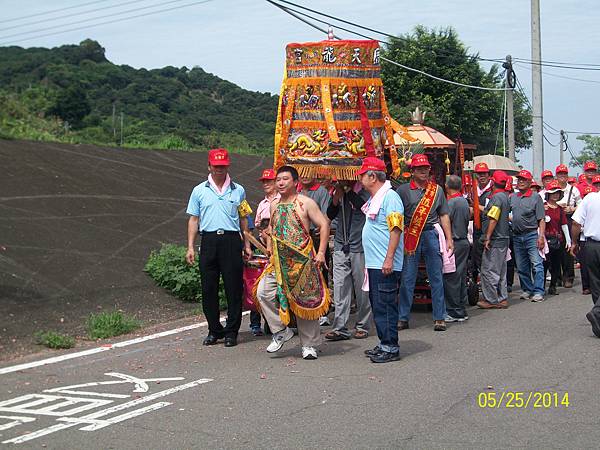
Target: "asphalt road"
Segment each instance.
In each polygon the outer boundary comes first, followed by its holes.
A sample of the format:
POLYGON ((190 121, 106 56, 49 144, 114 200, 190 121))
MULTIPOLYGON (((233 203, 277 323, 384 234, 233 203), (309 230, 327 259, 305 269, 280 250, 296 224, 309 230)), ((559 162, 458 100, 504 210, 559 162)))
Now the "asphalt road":
POLYGON ((508 310, 484 311, 472 308, 469 322, 451 325, 445 333, 433 332, 430 313, 424 309, 414 312, 410 330, 400 332, 402 361, 375 366, 363 356, 363 350, 376 344, 376 337, 323 344, 317 361, 302 361, 297 336, 273 357, 263 352, 270 338, 252 338, 244 322, 239 346, 232 348, 200 346, 206 329, 195 330, 120 349, 0 376, 0 442, 23 440, 15 447, 26 448, 146 449, 153 448, 429 448, 598 448, 599 439, 597 382, 600 341, 594 337, 585 316, 591 305, 591 299, 578 294, 578 286, 540 304, 514 300, 508 310), (494 393, 498 399, 505 393, 500 408, 481 408, 477 401, 480 393, 494 393), (534 392, 526 408, 508 408, 512 392, 524 392, 524 402, 534 392), (16 398, 31 394, 65 396, 71 399, 32 397, 16 398), (68 393, 42 391, 71 385, 68 393), (558 393, 558 407, 552 398, 535 393, 558 393), (75 387, 72 384, 118 382, 75 387), (124 374, 138 378, 132 382, 122 379, 124 374), (567 392, 569 407, 560 404, 567 392), (175 377, 179 380, 139 381, 175 377))

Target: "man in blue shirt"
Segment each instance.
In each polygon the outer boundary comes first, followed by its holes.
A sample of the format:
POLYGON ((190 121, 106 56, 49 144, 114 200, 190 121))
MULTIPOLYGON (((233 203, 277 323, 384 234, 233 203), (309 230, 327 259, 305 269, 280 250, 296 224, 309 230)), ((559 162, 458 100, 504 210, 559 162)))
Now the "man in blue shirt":
POLYGON ((250 244, 241 232, 248 231, 247 217, 252 211, 246 200, 245 189, 240 185, 232 182, 228 173, 230 162, 227 150, 223 149, 209 150, 208 180, 195 187, 190 197, 187 212, 190 216, 188 223, 188 247, 186 259, 191 266, 195 259, 194 245, 197 233, 201 232, 201 242, 199 263, 202 294, 202 307, 209 326, 208 336, 203 340, 203 345, 215 345, 219 339, 225 338, 225 347, 237 346, 237 335, 241 324, 242 302, 242 276, 243 272, 242 249, 251 256, 250 244), (219 301, 218 293, 220 277, 222 277, 227 299, 227 320, 224 328, 220 322, 219 301))
POLYGON ((397 325, 398 319, 398 295, 403 263, 403 243, 402 238, 404 209, 400 197, 391 187, 390 181, 386 181, 385 165, 383 161, 375 157, 366 157, 357 174, 361 183, 370 195, 370 200, 362 207, 366 217, 362 234, 365 262, 368 274, 369 297, 380 344, 373 349, 364 352, 375 363, 383 363, 400 360, 397 325))

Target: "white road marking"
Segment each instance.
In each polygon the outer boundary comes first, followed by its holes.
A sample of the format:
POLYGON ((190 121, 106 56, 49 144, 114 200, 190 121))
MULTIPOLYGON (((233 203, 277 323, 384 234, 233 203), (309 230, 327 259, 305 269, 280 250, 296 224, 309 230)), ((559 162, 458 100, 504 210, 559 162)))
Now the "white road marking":
POLYGON ((56 432, 80 425, 86 425, 79 430, 91 431, 111 425, 169 405, 169 402, 158 402, 136 410, 126 413, 101 421, 95 420, 114 413, 144 404, 180 391, 213 381, 213 379, 203 378, 171 388, 151 394, 147 396, 101 410, 87 415, 80 418, 70 418, 68 423, 61 423, 7 440, 1 442, 4 444, 14 443, 14 444, 26 442, 56 432))
POLYGON ((0 424, 0 431, 3 431, 22 424, 25 423, 32 422, 36 420, 37 419, 29 417, 13 416, 6 416, 0 415, 0 419, 6 419, 10 420, 10 422, 2 424, 0 424))
MULTIPOLYGON (((63 355, 44 359, 27 363, 1 368, 0 369, 0 375, 6 374, 46 365, 53 364, 73 359, 87 356, 107 351, 118 348, 121 348, 164 337, 207 326, 207 321, 199 323, 177 328, 125 341, 94 348, 78 352, 63 355)), ((243 311, 242 316, 250 314, 250 311, 243 311)), ((221 321, 225 321, 225 318, 221 318, 221 321)))

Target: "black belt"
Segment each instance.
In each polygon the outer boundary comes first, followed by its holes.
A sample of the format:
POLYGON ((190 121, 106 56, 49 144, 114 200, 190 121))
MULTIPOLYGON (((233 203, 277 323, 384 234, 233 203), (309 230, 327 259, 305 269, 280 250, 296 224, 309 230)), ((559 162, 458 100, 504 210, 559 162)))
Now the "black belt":
POLYGON ((241 233, 238 231, 234 231, 219 229, 220 230, 212 231, 205 231, 201 232, 202 236, 209 235, 231 235, 235 234, 239 235, 241 233))

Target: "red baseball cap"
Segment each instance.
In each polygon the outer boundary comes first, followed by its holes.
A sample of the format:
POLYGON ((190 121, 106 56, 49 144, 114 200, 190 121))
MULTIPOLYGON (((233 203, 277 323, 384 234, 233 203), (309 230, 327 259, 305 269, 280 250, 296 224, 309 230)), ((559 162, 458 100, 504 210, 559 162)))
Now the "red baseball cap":
POLYGON ((500 170, 495 170, 491 178, 495 184, 502 184, 506 186, 506 182, 508 178, 508 176, 504 171, 500 170))
POLYGON ((487 164, 483 162, 476 164, 474 170, 475 173, 489 173, 489 168, 487 164))
POLYGON ((593 170, 597 170, 597 165, 595 161, 591 161, 589 160, 585 162, 584 167, 584 171, 593 170))
POLYGON ((578 177, 578 182, 581 183, 587 183, 585 174, 580 174, 578 177))
POLYGON ((230 161, 227 149, 217 148, 217 149, 213 149, 209 151, 208 158, 209 164, 215 166, 230 166, 230 161))
POLYGON ((386 172, 386 167, 384 161, 376 157, 367 157, 363 159, 362 165, 355 175, 361 175, 369 171, 381 171, 386 172))
POLYGON ((431 167, 427 155, 423 154, 415 154, 417 155, 413 155, 411 162, 411 168, 420 167, 431 167))
POLYGON ((259 177, 259 181, 271 180, 275 180, 276 178, 276 174, 274 170, 272 169, 264 169, 260 178, 259 177))
POLYGON ((574 177, 569 177, 568 179, 568 183, 571 184, 575 184, 577 181, 578 180, 574 177))
POLYGON ((565 164, 561 164, 557 166, 555 170, 556 174, 563 173, 567 173, 567 175, 569 171, 567 166, 565 164))
POLYGON ((583 199, 587 194, 597 191, 591 186, 586 186, 581 190, 581 195, 583 199))
POLYGON ((562 189, 558 181, 556 180, 554 180, 549 183, 548 184, 546 188, 546 192, 551 193, 558 191, 562 191, 562 189))
POLYGON ((527 170, 522 170, 517 174, 517 178, 523 178, 527 180, 533 180, 533 177, 531 173, 527 170))
POLYGON ((541 178, 542 180, 547 177, 552 177, 554 176, 552 172, 553 171, 548 170, 544 170, 541 174, 541 178))
POLYGON ((541 189, 543 187, 534 179, 532 179, 532 183, 531 186, 533 187, 537 187, 541 189))
POLYGON ((511 192, 513 191, 513 187, 512 182, 513 184, 513 179, 511 176, 507 176, 507 178, 505 188, 506 191, 511 192))
POLYGON ((592 179, 592 184, 599 183, 600 183, 600 175, 595 175, 592 179))

